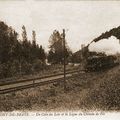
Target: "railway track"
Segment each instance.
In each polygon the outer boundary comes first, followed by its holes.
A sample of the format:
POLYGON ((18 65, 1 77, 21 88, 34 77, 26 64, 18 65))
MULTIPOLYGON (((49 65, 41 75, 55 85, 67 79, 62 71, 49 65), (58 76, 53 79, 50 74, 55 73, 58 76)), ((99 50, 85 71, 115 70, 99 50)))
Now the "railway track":
MULTIPOLYGON (((0 94, 4 94, 17 91, 20 90, 21 90, 34 87, 40 86, 53 83, 56 82, 63 82, 63 80, 64 74, 62 73, 58 73, 60 74, 50 75, 48 76, 35 78, 22 80, 16 81, 11 81, 4 83, 0 83, 0 94)), ((75 71, 70 71, 66 73, 66 77, 69 78, 67 77, 71 77, 75 74, 79 72, 78 70, 73 70, 75 71)))

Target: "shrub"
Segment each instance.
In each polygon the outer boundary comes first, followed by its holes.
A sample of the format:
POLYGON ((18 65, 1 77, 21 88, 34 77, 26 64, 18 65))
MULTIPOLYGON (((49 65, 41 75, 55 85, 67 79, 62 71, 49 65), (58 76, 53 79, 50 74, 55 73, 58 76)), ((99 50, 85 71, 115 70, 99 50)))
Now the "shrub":
POLYGON ((32 68, 34 71, 43 70, 45 67, 45 63, 38 59, 34 61, 33 64, 32 68))

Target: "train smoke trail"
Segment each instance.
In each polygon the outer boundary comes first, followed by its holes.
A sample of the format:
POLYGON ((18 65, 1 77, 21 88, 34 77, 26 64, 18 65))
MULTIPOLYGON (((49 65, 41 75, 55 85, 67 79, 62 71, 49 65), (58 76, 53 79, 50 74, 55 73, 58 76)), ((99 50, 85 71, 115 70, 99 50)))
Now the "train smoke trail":
POLYGON ((92 51, 100 52, 104 52, 109 55, 112 54, 120 53, 120 48, 119 39, 115 38, 117 37, 112 36, 107 39, 99 39, 101 40, 95 39, 98 41, 96 42, 93 41, 92 44, 89 45, 89 50, 92 51))
POLYGON ((106 39, 112 36, 115 36, 118 40, 119 38, 119 44, 120 42, 120 25, 119 27, 111 29, 112 30, 107 31, 104 33, 103 33, 98 37, 94 39, 91 43, 94 42, 98 42, 99 40, 106 39))
POLYGON ((120 53, 120 25, 119 27, 111 29, 112 30, 106 31, 107 32, 101 34, 100 36, 96 38, 92 41, 91 40, 90 44, 88 44, 89 50, 92 51, 101 52, 105 52, 107 54, 113 54, 120 53))

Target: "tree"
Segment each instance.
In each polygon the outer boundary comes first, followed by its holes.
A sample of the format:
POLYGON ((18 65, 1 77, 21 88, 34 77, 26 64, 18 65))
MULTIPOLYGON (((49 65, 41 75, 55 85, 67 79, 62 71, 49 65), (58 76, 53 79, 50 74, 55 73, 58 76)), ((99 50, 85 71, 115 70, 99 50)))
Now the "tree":
POLYGON ((36 35, 35 31, 32 31, 32 40, 31 53, 31 57, 32 61, 33 61, 38 58, 38 54, 37 56, 38 52, 39 46, 37 46, 36 41, 36 35))
MULTIPOLYGON (((50 49, 48 55, 48 62, 53 63, 63 63, 64 54, 63 51, 64 53, 63 46, 63 41, 62 34, 58 33, 60 32, 56 30, 55 29, 52 35, 51 35, 49 40, 50 46, 49 47, 50 49)), ((70 50, 68 46, 67 45, 67 41, 66 43, 66 47, 65 51, 66 59, 70 54, 70 50)))
POLYGON ((32 34, 32 44, 35 48, 36 46, 36 33, 33 29, 32 34))
POLYGON ((0 77, 2 78, 12 76, 17 71, 16 66, 19 66, 15 64, 19 63, 17 62, 18 56, 19 53, 16 53, 16 49, 18 42, 17 37, 18 35, 16 31, 11 27, 7 26, 4 22, 0 22, 0 66, 1 68, 0 73, 0 77))
POLYGON ((37 70, 40 70, 44 68, 46 56, 45 51, 41 45, 40 47, 37 43, 36 45, 36 35, 35 31, 32 31, 32 42, 29 41, 27 37, 27 32, 25 26, 22 26, 22 40, 18 40, 18 33, 11 27, 10 27, 3 22, 0 21, 0 78, 11 77, 17 74, 26 74, 31 73, 37 70), (33 68, 34 68, 36 69, 33 70, 33 68))
POLYGON ((25 26, 23 24, 22 29, 23 30, 22 35, 23 41, 27 41, 27 34, 25 26))
POLYGON ((0 62, 3 63, 8 61, 9 57, 8 53, 10 48, 9 45, 9 40, 8 31, 8 27, 5 23, 0 21, 0 62))
POLYGON ((40 45, 39 52, 39 58, 44 64, 45 62, 46 56, 45 51, 42 46, 43 45, 40 45))
POLYGON ((23 32, 22 30, 22 41, 23 39, 22 46, 22 57, 21 55, 22 58, 23 63, 25 61, 30 62, 30 50, 31 44, 29 40, 28 42, 27 35, 27 34, 25 26, 23 24, 22 28, 23 32))
POLYGON ((12 60, 17 59, 17 57, 19 53, 16 54, 16 47, 18 43, 18 39, 17 41, 18 37, 18 33, 14 30, 12 29, 14 28, 10 27, 8 29, 9 43, 10 49, 9 50, 9 54, 8 52, 10 60, 10 61, 14 61, 12 60))

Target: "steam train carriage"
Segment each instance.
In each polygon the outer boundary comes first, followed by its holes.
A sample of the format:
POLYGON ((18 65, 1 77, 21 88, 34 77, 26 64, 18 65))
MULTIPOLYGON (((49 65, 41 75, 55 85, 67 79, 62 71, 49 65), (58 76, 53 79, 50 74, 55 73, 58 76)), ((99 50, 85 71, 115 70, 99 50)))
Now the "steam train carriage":
POLYGON ((116 61, 117 58, 116 57, 111 55, 107 56, 99 56, 95 55, 97 56, 89 56, 86 61, 85 70, 88 71, 98 71, 110 68, 116 65, 117 64, 116 61))

